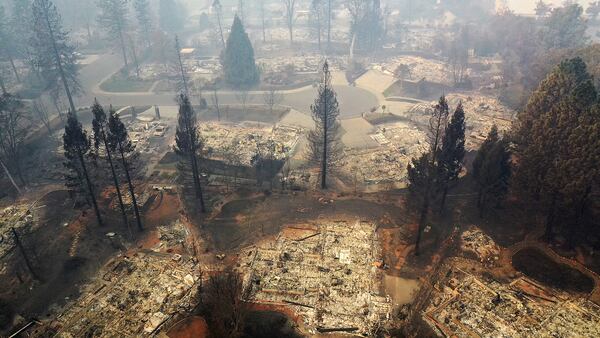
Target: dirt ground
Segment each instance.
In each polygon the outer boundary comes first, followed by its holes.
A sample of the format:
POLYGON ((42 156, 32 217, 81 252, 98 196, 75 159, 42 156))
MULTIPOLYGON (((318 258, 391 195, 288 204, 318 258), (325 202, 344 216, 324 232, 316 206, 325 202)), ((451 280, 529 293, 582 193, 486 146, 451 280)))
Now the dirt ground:
POLYGON ((289 226, 314 222, 321 218, 342 220, 349 219, 354 220, 359 219, 375 222, 384 228, 403 227, 408 221, 402 208, 393 204, 371 201, 354 197, 345 197, 322 195, 315 195, 307 193, 275 193, 271 195, 257 194, 233 200, 225 204, 211 217, 206 220, 202 226, 203 231, 211 238, 216 251, 232 252, 237 248, 253 244, 258 241, 260 237, 274 235, 284 228, 289 226))
MULTIPOLYGON (((165 195, 162 199, 158 198, 149 206, 144 222, 144 232, 132 231, 134 238, 130 239, 129 233, 123 225, 121 216, 107 207, 109 199, 99 199, 105 225, 99 228, 92 210, 81 211, 73 209, 67 191, 59 190, 48 194, 38 202, 39 207, 40 226, 33 232, 22 237, 23 243, 30 257, 37 280, 27 271, 21 253, 15 249, 4 261, 10 269, 6 275, 11 277, 0 280, 0 298, 5 299, 12 305, 15 312, 25 318, 45 318, 54 307, 63 305, 67 300, 78 296, 79 287, 95 276, 102 266, 117 253, 132 247, 132 240, 142 246, 153 240, 154 228, 158 225, 170 222, 178 217, 179 205, 177 195, 165 195), (116 234, 111 238, 106 235, 111 232, 116 234)), ((130 216, 130 223, 134 228, 134 219, 130 216)))

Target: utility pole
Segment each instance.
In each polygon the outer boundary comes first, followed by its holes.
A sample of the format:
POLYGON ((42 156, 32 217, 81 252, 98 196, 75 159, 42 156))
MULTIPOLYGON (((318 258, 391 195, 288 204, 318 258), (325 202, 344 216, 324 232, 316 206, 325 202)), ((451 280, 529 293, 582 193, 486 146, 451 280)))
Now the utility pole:
POLYGON ((27 267, 29 271, 34 279, 39 281, 40 279, 34 271, 32 267, 32 265, 29 259, 17 233, 14 227, 10 227, 13 234, 15 242, 21 253, 24 258, 27 267))

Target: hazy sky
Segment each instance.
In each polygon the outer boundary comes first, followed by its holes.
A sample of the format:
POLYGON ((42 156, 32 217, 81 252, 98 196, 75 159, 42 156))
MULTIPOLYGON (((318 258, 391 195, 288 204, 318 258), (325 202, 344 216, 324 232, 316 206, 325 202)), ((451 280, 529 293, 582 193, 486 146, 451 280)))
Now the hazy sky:
MULTIPOLYGON (((532 13, 538 0, 508 0, 510 8, 519 13, 532 13)), ((552 3, 554 5, 558 5, 562 4, 563 0, 544 0, 548 3, 552 3)), ((593 0, 578 0, 577 2, 586 7, 588 3, 593 0)))

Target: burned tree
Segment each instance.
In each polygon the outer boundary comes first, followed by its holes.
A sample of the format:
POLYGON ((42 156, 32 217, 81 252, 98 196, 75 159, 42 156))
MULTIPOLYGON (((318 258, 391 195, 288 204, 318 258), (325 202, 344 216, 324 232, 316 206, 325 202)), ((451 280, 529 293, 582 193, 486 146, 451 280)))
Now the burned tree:
POLYGON ((33 30, 34 32, 31 43, 33 47, 36 67, 39 67, 49 89, 57 90, 61 83, 68 99, 71 112, 75 115, 76 109, 72 96, 81 90, 81 87, 78 80, 79 67, 77 63, 78 59, 74 46, 70 42, 68 35, 62 25, 62 20, 54 4, 49 0, 35 0, 33 3, 33 30))
POLYGON ((323 22, 325 14, 324 1, 322 0, 312 0, 310 9, 311 13, 310 21, 313 32, 317 39, 319 51, 323 50, 322 49, 322 42, 323 22))
POLYGON ((49 135, 52 134, 52 128, 50 122, 50 114, 47 108, 42 99, 38 98, 33 101, 32 106, 32 110, 39 119, 44 125, 47 128, 49 135))
POLYGON ((187 96, 189 95, 188 84, 187 74, 184 67, 181 56, 181 49, 178 36, 176 34, 175 39, 175 46, 176 64, 179 80, 177 83, 177 91, 182 92, 187 96))
POLYGON ((108 132, 107 136, 109 147, 111 151, 117 151, 121 159, 121 166, 125 174, 132 205, 138 229, 142 232, 143 228, 136 197, 131 175, 131 159, 134 152, 134 147, 130 141, 126 127, 115 112, 111 109, 108 125, 108 132))
POLYGON ((140 35, 145 44, 146 48, 151 45, 151 41, 153 29, 151 14, 150 13, 148 0, 134 0, 134 4, 135 14, 137 21, 140 35))
POLYGON ((26 182, 22 166, 22 150, 28 127, 24 124, 26 120, 23 103, 17 98, 10 94, 5 94, 0 97, 0 145, 1 155, 5 158, 8 165, 15 173, 22 185, 26 185, 26 182))
POLYGON ((419 215, 419 220, 415 248, 415 255, 419 254, 421 236, 426 223, 437 181, 437 176, 438 158, 442 144, 443 136, 446 127, 449 114, 449 109, 448 104, 444 96, 442 96, 433 111, 430 119, 428 140, 429 144, 429 151, 423 155, 418 159, 413 159, 412 163, 408 165, 409 193, 409 202, 414 199, 418 201, 417 208, 419 215))
POLYGON ((121 49, 124 64, 126 69, 128 68, 127 49, 125 37, 125 34, 128 28, 128 7, 127 0, 101 0, 97 2, 97 4, 101 11, 97 18, 99 26, 104 28, 110 39, 118 43, 121 49))
POLYGON ((293 31, 294 25, 296 18, 295 19, 296 11, 296 0, 282 0, 284 6, 284 10, 285 18, 287 26, 289 33, 290 44, 293 44, 293 31))
POLYGON ((245 324, 245 320, 250 310, 246 301, 242 277, 232 270, 227 270, 218 275, 210 276, 206 284, 202 286, 199 292, 202 296, 203 309, 202 314, 206 318, 212 333, 217 337, 242 337, 244 332, 245 324))
POLYGON ((268 106, 270 115, 273 116, 274 107, 279 104, 283 101, 283 96, 281 92, 274 87, 271 87, 263 93, 263 99, 264 103, 268 106))
POLYGON ((331 75, 327 61, 323 66, 321 83, 318 88, 318 95, 313 105, 311 105, 312 118, 316 125, 315 129, 309 132, 308 136, 309 144, 309 159, 319 164, 320 168, 320 185, 321 189, 327 189, 327 176, 341 152, 341 147, 338 115, 339 117, 339 105, 337 100, 337 96, 331 84, 331 75))
POLYGON ((212 8, 214 9, 215 15, 216 15, 219 29, 219 32, 223 49, 226 46, 223 32, 222 23, 222 6, 219 0, 215 0, 212 4, 212 8))
MULTIPOLYGON (((202 213, 206 212, 205 204, 199 174, 199 169, 197 157, 198 153, 201 149, 201 142, 196 120, 196 116, 188 97, 184 94, 180 94, 178 97, 179 108, 178 123, 176 133, 176 145, 175 150, 177 154, 187 159, 188 164, 191 168, 191 173, 194 186, 195 195, 200 204, 200 208, 202 213)), ((180 178, 183 178, 185 170, 183 166, 179 166, 180 178)))
POLYGON ((108 137, 108 123, 106 113, 100 104, 96 100, 92 107, 92 111, 93 119, 92 123, 93 131, 94 147, 98 153, 100 147, 102 146, 105 153, 107 162, 108 162, 116 191, 121 212, 124 224, 129 230, 129 224, 126 213, 119 182, 112 156, 112 151, 108 137))
POLYGON ((67 187, 72 193, 79 194, 83 193, 86 198, 86 202, 91 202, 99 225, 103 225, 102 219, 96 198, 94 187, 91 180, 86 161, 86 157, 89 153, 91 148, 91 143, 86 133, 83 129, 81 124, 77 119, 73 112, 69 112, 65 128, 65 132, 63 136, 63 143, 65 159, 64 165, 68 171, 65 178, 67 187))

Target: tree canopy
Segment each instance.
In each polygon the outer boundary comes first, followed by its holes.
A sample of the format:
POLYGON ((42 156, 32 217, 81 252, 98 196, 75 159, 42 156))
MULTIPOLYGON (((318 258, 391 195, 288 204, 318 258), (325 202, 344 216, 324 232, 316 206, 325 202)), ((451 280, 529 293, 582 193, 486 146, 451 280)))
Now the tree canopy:
POLYGON ((236 15, 222 56, 222 60, 224 75, 224 79, 227 84, 235 88, 249 88, 259 83, 259 73, 255 62, 254 51, 248 36, 239 17, 236 15))

